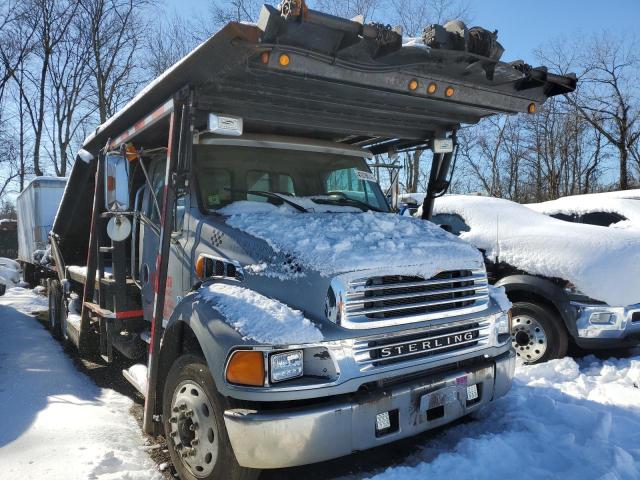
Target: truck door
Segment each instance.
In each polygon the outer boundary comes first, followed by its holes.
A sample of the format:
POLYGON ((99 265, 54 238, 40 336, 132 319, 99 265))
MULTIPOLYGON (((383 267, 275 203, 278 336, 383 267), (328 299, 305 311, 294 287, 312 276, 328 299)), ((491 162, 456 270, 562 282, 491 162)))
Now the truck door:
MULTIPOLYGON (((153 162, 150 171, 151 188, 147 185, 144 192, 141 211, 149 220, 150 225, 146 222, 141 222, 139 240, 139 277, 141 285, 142 300, 145 320, 152 320, 154 298, 157 285, 157 257, 159 245, 160 223, 160 217, 163 206, 163 195, 166 160, 153 162)), ((164 311, 164 323, 167 322, 176 305, 178 300, 183 294, 183 270, 188 261, 184 248, 184 240, 180 223, 184 217, 184 205, 181 205, 185 197, 179 197, 177 201, 176 224, 178 228, 173 228, 170 247, 164 311)))

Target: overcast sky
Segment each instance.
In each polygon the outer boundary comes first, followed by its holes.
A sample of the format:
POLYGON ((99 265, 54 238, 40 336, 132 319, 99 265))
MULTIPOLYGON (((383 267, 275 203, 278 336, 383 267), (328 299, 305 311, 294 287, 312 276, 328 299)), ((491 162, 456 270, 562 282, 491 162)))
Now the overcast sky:
MULTIPOLYGON (((608 30, 615 32, 634 32, 640 23, 640 0, 539 0, 535 1, 507 0, 469 0, 472 7, 473 23, 492 30, 497 29, 499 33, 499 39, 506 49, 504 60, 522 59, 530 63, 536 63, 533 53, 536 48, 549 41, 562 35, 577 35, 608 30)), ((164 0, 170 8, 174 8, 184 15, 199 16, 206 12, 210 0, 164 0)), ((274 0, 271 4, 277 4, 279 0, 274 0)))

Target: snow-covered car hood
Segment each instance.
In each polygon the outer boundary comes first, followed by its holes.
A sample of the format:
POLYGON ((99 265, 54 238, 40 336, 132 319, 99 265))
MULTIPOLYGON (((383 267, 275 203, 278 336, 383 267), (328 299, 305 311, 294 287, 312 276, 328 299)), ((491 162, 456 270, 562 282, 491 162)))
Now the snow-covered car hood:
MULTIPOLYGON (((595 212, 601 212, 614 213, 623 216, 626 220, 611 225, 610 227, 628 229, 640 230, 640 198, 621 198, 606 194, 587 194, 560 198, 556 200, 533 204, 528 204, 527 207, 544 214, 551 215, 562 213, 570 215, 582 215, 595 212)), ((615 192, 621 194, 624 192, 615 192)))
POLYGON ((631 231, 571 223, 557 220, 510 201, 494 198, 452 195, 440 198, 435 202, 434 213, 459 214, 471 230, 462 233, 460 237, 486 252, 486 256, 492 261, 499 260, 531 274, 563 279, 572 283, 582 292, 592 298, 617 306, 624 306, 640 303, 640 235, 631 231))
POLYGON ((256 202, 237 202, 219 212, 227 216, 226 223, 230 226, 266 242, 277 253, 291 254, 306 269, 311 269, 326 277, 352 272, 373 271, 382 271, 386 274, 418 275, 427 279, 441 271, 450 270, 483 268, 482 256, 474 248, 430 222, 386 213, 356 211, 352 208, 343 211, 300 213, 286 205, 278 207, 269 204, 256 202))

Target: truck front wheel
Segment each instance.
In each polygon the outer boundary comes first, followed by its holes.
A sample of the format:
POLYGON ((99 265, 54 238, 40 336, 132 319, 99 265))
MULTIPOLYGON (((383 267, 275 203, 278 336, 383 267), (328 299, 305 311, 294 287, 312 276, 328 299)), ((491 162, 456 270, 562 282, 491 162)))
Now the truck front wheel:
POLYGON ((562 358, 566 355, 568 346, 568 336, 562 321, 558 315, 545 306, 528 302, 514 302, 512 310, 512 343, 518 356, 527 364, 535 364, 545 362, 552 359, 562 358))
POLYGON ((166 380, 163 395, 163 420, 168 449, 180 479, 185 480, 223 480, 247 480, 257 478, 259 471, 245 468, 239 466, 232 449, 226 430, 223 417, 225 399, 218 394, 206 362, 198 356, 187 354, 178 358, 171 367, 166 380))

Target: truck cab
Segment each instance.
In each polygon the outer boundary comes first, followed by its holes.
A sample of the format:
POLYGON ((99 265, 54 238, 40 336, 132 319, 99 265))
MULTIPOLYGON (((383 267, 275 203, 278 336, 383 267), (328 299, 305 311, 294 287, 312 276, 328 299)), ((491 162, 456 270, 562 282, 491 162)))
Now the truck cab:
POLYGON ((155 81, 118 114, 92 132, 79 152, 50 239, 61 286, 50 292, 63 336, 82 351, 94 349, 110 362, 114 349, 132 361, 123 373, 145 397, 144 431, 164 435, 180 478, 251 478, 259 469, 287 467, 322 461, 381 445, 449 423, 503 396, 510 387, 516 359, 510 343, 510 306, 503 293, 489 287, 482 258, 475 249, 429 222, 393 214, 366 160, 371 156, 420 147, 433 149, 433 183, 426 197, 433 198, 444 188, 455 148, 455 132, 460 124, 498 113, 535 111, 531 106, 574 88, 576 79, 499 61, 502 50, 492 33, 465 45, 470 32, 463 25, 433 26, 422 47, 402 46, 401 35, 384 26, 363 24, 309 10, 303 2, 286 2, 278 9, 265 5, 257 25, 230 23, 155 81), (85 219, 86 229, 69 227, 73 218, 85 219))

